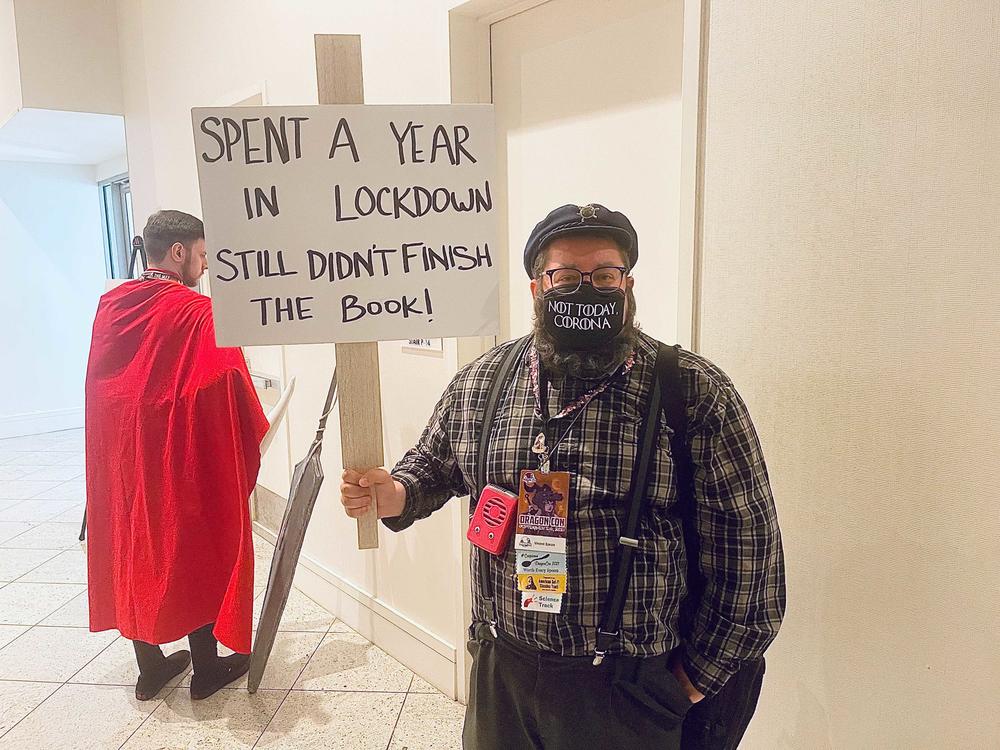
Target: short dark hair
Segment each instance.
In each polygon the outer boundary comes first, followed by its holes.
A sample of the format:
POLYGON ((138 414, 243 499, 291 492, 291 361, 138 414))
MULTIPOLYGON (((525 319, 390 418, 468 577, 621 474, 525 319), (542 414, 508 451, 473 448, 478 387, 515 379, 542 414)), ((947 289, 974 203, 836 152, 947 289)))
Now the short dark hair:
POLYGON ((203 221, 194 216, 177 210, 160 210, 150 216, 143 231, 143 242, 147 257, 154 262, 162 261, 173 244, 180 242, 186 248, 190 249, 196 241, 205 237, 203 221))
MULTIPOLYGON (((593 231, 577 232, 573 233, 572 237, 591 237, 610 241, 614 243, 621 253, 626 266, 628 265, 628 254, 622 244, 620 238, 611 232, 603 231, 599 229, 594 229, 593 231)), ((532 270, 534 278, 541 279, 548 261, 547 258, 548 250, 553 240, 543 246, 535 258, 532 270)))

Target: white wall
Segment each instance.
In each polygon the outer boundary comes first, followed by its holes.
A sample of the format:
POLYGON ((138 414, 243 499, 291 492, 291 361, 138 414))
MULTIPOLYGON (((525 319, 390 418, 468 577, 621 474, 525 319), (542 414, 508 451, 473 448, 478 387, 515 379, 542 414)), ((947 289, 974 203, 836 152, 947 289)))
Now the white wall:
POLYGON ((25 107, 121 115, 122 95, 115 0, 14 0, 14 8, 23 100, 25 107))
POLYGON ((97 302, 104 290, 105 270, 99 199, 93 167, 0 161, 0 269, 0 315, 5 322, 0 329, 0 347, 3 363, 0 392, 0 437, 83 426, 84 378, 92 324, 97 302))
POLYGON ((998 535, 1000 403, 996 366, 1000 358, 1000 191, 1000 17, 995 0, 930 3, 852 0, 830 3, 752 1, 711 4, 706 137, 702 351, 728 371, 748 401, 765 449, 782 526, 788 570, 788 617, 771 653, 761 706, 744 746, 751 749, 1000 748, 1000 588, 998 535))
MULTIPOLYGON (((323 2, 293 3, 181 0, 172 3, 118 0, 128 151, 136 221, 141 226, 151 210, 173 208, 201 214, 189 115, 191 106, 230 104, 264 84, 269 104, 315 103, 316 99, 314 33, 362 33, 365 93, 368 103, 445 103, 449 101, 448 8, 457 2, 323 2), (179 38, 191 54, 177 54, 179 38)), ((340 510, 337 490, 340 471, 339 430, 329 428, 323 454, 328 479, 317 504, 304 552, 316 571, 382 613, 371 622, 381 628, 387 617, 416 635, 401 637, 398 647, 383 641, 400 658, 419 651, 421 641, 430 661, 420 669, 445 691, 454 692, 454 668, 447 662, 464 643, 460 630, 461 548, 456 523, 462 512, 457 503, 402 536, 382 530, 378 552, 357 552, 355 525, 340 510), (427 580, 433 580, 443 595, 435 600, 421 594, 427 580)), ((414 443, 441 392, 456 369, 456 343, 450 340, 441 359, 401 353, 397 343, 380 346, 385 435, 389 465, 414 443)), ((334 361, 332 346, 297 346, 284 349, 284 376, 297 376, 297 391, 288 411, 291 462, 299 461, 312 439, 334 361)), ((315 587, 308 590, 336 609, 354 606, 350 601, 342 604, 314 577, 315 587)), ((270 462, 262 471, 271 490, 287 491, 277 468, 270 462)))

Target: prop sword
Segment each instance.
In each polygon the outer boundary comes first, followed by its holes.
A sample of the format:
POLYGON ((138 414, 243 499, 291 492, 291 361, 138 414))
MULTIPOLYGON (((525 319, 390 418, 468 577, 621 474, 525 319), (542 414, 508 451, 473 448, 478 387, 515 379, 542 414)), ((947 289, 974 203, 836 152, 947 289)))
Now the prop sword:
POLYGON ((254 694, 260 685, 290 590, 307 528, 324 476, 320 459, 325 426, 337 400, 337 372, 335 367, 324 408, 315 437, 304 458, 296 465, 291 482, 288 501, 276 542, 262 612, 252 653, 248 681, 248 691, 254 694))

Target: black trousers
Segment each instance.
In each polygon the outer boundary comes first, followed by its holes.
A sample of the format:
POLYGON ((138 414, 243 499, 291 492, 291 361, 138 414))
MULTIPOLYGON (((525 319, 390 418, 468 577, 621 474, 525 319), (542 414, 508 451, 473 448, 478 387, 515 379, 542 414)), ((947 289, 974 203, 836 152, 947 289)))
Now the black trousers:
POLYGON ((468 646, 473 659, 470 693, 462 744, 468 750, 610 750, 617 747, 632 750, 680 750, 683 721, 692 705, 668 667, 668 656, 641 658, 625 656, 608 657, 596 668, 591 657, 564 657, 531 650, 502 635, 495 640, 485 625, 477 625, 468 646))
POLYGON ((765 661, 762 657, 745 663, 741 669, 729 679, 719 692, 693 705, 684 722, 681 749, 686 750, 736 750, 752 718, 760 695, 765 668, 765 661))
POLYGON ((561 657, 532 650, 502 635, 495 640, 485 625, 477 624, 467 647, 474 659, 462 746, 468 750, 561 750, 565 748, 611 749, 616 748, 671 750, 736 750, 749 724, 759 698, 765 666, 763 657, 746 663, 718 693, 692 705, 667 667, 668 657, 608 657, 602 665, 594 668, 591 658, 561 657))
MULTIPOLYGON (((207 671, 214 667, 218 661, 217 650, 217 642, 213 635, 214 623, 210 623, 192 632, 188 636, 193 666, 196 671, 207 671)), ((152 674, 162 667, 165 661, 165 657, 159 646, 139 641, 133 641, 138 666, 141 674, 152 674)))

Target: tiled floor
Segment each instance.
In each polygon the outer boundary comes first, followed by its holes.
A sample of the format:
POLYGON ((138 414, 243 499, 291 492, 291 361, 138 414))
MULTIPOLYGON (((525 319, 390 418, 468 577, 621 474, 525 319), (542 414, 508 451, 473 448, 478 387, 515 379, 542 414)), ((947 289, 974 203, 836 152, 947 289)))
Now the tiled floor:
MULTIPOLYGON (((156 700, 140 704, 132 695, 137 674, 131 644, 114 633, 91 634, 87 628, 86 547, 77 541, 84 504, 83 431, 69 431, 0 441, 0 750, 119 750, 159 750, 163 748, 263 749, 442 750, 461 747, 462 706, 452 702, 298 591, 292 591, 261 688, 254 696, 245 691, 245 680, 205 701, 192 704, 187 687, 191 675, 180 678, 156 700)), ((260 611, 272 547, 258 538, 255 624, 260 611)))

